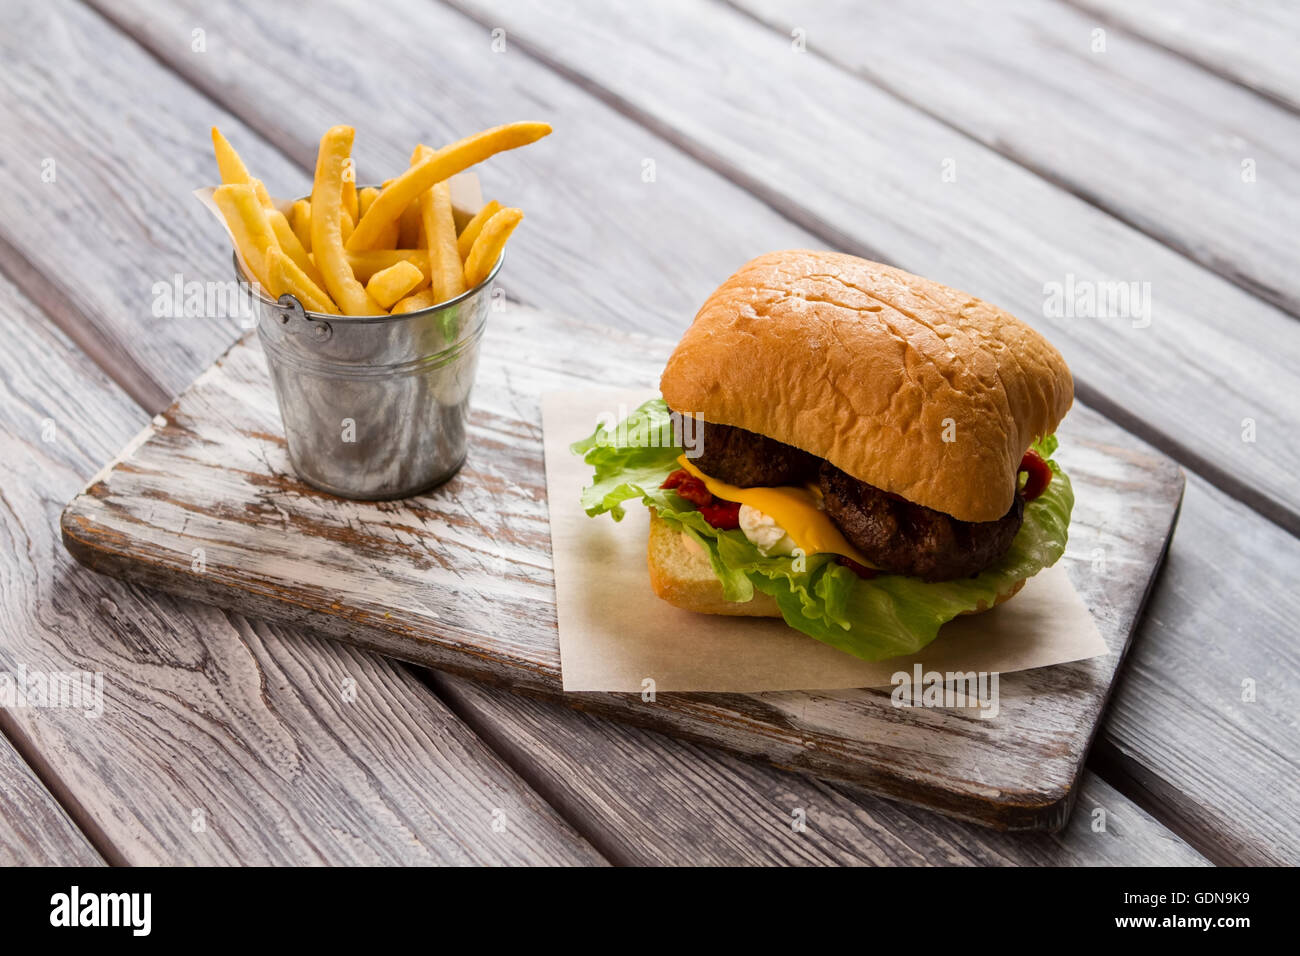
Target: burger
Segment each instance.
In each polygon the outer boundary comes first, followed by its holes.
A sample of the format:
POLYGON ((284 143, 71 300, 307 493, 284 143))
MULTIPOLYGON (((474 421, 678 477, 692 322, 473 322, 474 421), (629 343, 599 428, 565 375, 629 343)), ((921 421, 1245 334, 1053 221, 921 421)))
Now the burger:
POLYGON ((650 509, 648 580, 656 595, 675 606, 700 613, 782 617, 793 629, 870 661, 913 653, 934 639, 941 625, 959 615, 983 612, 1012 597, 1032 575, 1056 562, 1064 551, 1073 498, 1070 481, 1053 459, 1056 429, 1073 402, 1073 381, 1061 354, 1030 326, 978 298, 895 268, 839 253, 794 250, 765 254, 744 265, 709 297, 667 362, 657 398, 571 446, 596 473, 582 495, 586 513, 622 519, 626 502, 640 500, 650 509))

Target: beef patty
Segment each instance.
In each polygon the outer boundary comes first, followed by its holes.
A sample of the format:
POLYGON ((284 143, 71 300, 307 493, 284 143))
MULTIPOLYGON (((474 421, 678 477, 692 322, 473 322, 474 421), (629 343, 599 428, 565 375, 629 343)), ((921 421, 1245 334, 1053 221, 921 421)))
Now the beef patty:
POLYGON ((828 462, 822 461, 819 479, 827 513, 853 545, 883 571, 918 577, 926 581, 945 581, 973 575, 992 565, 1008 550, 1022 523, 1025 503, 1018 492, 1008 512, 1001 519, 985 522, 966 522, 914 503, 853 478, 828 462))
POLYGON ((790 485, 816 480, 821 459, 794 447, 759 434, 736 427, 699 421, 700 456, 692 460, 693 464, 706 474, 725 482, 744 487, 790 485))

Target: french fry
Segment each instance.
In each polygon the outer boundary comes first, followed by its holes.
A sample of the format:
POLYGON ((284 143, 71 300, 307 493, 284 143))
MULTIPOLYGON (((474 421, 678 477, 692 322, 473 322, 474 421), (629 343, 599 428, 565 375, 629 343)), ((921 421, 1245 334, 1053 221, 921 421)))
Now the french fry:
POLYGON ((468 259, 472 247, 486 222, 497 212, 503 208, 500 202, 494 199, 485 204, 473 218, 468 222, 458 238, 458 250, 462 260, 468 259))
POLYGON ((419 201, 418 199, 409 204, 402 212, 399 221, 399 231, 396 248, 418 248, 422 223, 419 201))
MULTIPOLYGON (((445 181, 437 183, 420 195, 420 205, 429 259, 428 271, 434 293, 439 301, 451 299, 465 291, 463 265, 458 249, 449 182, 445 181)), ((423 160, 433 153, 428 147, 418 146, 413 156, 413 163, 423 160)))
POLYGON ((310 259, 306 250, 284 215, 273 206, 266 210, 267 217, 281 249, 316 286, 323 285, 323 279, 310 259))
POLYGON ((440 302, 449 300, 466 291, 463 264, 458 250, 449 184, 445 181, 435 185, 420 197, 427 240, 431 286, 440 302))
POLYGON ((275 205, 261 181, 252 177, 238 153, 214 125, 211 129, 212 140, 220 174, 224 184, 247 184, 253 186, 259 201, 264 209, 279 246, 317 286, 322 282, 321 277, 309 259, 306 248, 285 217, 275 205))
POLYGON ((400 217, 403 210, 422 193, 437 183, 502 151, 527 145, 552 132, 549 124, 534 122, 520 122, 486 130, 438 150, 409 168, 392 182, 372 204, 347 241, 348 251, 362 251, 373 248, 384 226, 400 217))
POLYGON ((251 183, 252 176, 237 152, 215 125, 211 129, 212 142, 220 176, 223 183, 228 184, 251 183))
POLYGON ((343 210, 340 214, 340 230, 342 238, 345 244, 355 228, 352 218, 343 210))
POLYGON ((374 250, 389 250, 395 248, 398 244, 400 229, 400 221, 395 220, 387 225, 381 232, 374 244, 374 250))
POLYGON ((377 187, 370 186, 362 188, 358 193, 358 203, 359 215, 364 215, 373 201, 378 195, 380 191, 377 187))
MULTIPOLYGON (((428 266, 427 254, 424 250, 409 248, 392 250, 371 250, 363 252, 347 254, 349 263, 357 280, 366 283, 376 273, 390 267, 400 261, 407 261, 423 271, 428 266)), ((425 280, 429 279, 426 273, 425 280)))
MULTIPOLYGON (((323 277, 327 292, 345 315, 377 315, 385 312, 355 278, 345 252, 341 220, 345 214, 342 208, 344 171, 355 133, 352 127, 336 126, 327 131, 320 143, 311 200, 312 247, 316 265, 323 277)), ((371 207, 371 213, 382 199, 382 194, 371 207)))
POLYGON ((356 187, 355 170, 350 157, 345 165, 341 204, 344 212, 349 216, 352 226, 355 226, 359 219, 359 201, 356 187))
MULTIPOLYGON (((374 248, 378 250, 393 249, 397 247, 399 238, 399 222, 395 221, 387 226, 376 241, 374 248)), ((373 201, 378 195, 380 191, 377 187, 364 187, 358 194, 358 205, 360 214, 364 215, 373 201)))
POLYGON ((271 250, 268 268, 269 290, 272 296, 278 300, 281 295, 289 293, 295 296, 306 311, 338 315, 339 310, 324 291, 308 277, 289 256, 280 250, 271 250))
POLYGON ((291 212, 293 231, 306 251, 310 254, 311 248, 311 213, 310 200, 301 199, 294 202, 291 212))
POLYGON ((382 307, 389 308, 423 284, 424 275, 418 266, 404 260, 374 274, 366 285, 366 290, 382 307))
POLYGON ((254 187, 259 201, 268 211, 276 208, 262 181, 253 177, 237 152, 216 126, 210 129, 220 176, 224 184, 248 184, 254 187))
POLYGON ((439 301, 431 288, 427 288, 399 300, 392 308, 391 314, 401 314, 435 306, 439 301))
POLYGON ((256 281, 269 291, 271 287, 267 269, 269 251, 278 249, 277 241, 263 207, 257 197, 256 191, 250 184, 225 184, 216 188, 213 197, 233 236, 235 244, 244 264, 256 281))
POLYGON ((464 265, 464 277, 467 288, 474 288, 486 278, 500 257, 509 236, 523 218, 523 212, 516 208, 505 208, 494 214, 487 222, 474 242, 469 255, 464 265))

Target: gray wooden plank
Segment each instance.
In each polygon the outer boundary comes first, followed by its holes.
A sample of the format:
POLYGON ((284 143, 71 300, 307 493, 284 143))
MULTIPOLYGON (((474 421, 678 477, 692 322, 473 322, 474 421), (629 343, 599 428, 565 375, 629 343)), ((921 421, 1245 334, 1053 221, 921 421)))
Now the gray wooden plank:
POLYGON ((1103 729, 1102 767, 1113 781, 1127 780, 1126 789, 1217 863, 1300 865, 1300 688, 1294 676, 1300 672, 1300 595, 1295 587, 1300 561, 1300 542, 1194 476, 1189 476, 1179 527, 1103 729))
POLYGON ((1008 834, 977 827, 804 776, 779 772, 720 752, 451 675, 438 673, 431 677, 443 698, 593 840, 608 858, 625 864, 796 865, 1204 865, 1207 861, 1150 816, 1093 774, 1085 774, 1071 824, 1059 834, 1008 834))
MULTIPOLYGON (((183 82, 94 13, 70 0, 0 7, 0 58, 11 67, 0 72, 0 168, 8 185, 0 194, 0 264, 31 299, 147 410, 157 412, 239 334, 237 318, 220 316, 177 318, 153 315, 153 285, 180 275, 186 279, 226 278, 230 260, 211 216, 188 192, 217 178, 209 149, 205 150, 208 124, 217 123, 239 142, 249 141, 250 158, 267 178, 287 178, 293 167, 274 151, 265 148, 230 116, 183 82)), ((184 30, 183 43, 189 52, 193 23, 184 30)), ((219 57, 217 51, 187 55, 219 57)))
POLYGON ((73 817, 117 863, 598 863, 602 859, 403 666, 337 644, 122 586, 77 566, 61 547, 57 527, 59 509, 96 468, 143 425, 145 416, 3 279, 0 284, 0 457, 6 463, 0 493, 0 671, 13 674, 86 672, 103 676, 102 716, 86 717, 84 708, 15 707, 5 710, 6 731, 56 792, 73 817))
POLYGON ((852 0, 835 0, 812 7, 784 0, 732 0, 738 6, 787 35, 795 27, 805 31, 811 54, 829 59, 1031 169, 1292 314, 1300 316, 1300 276, 1294 268, 1292 239, 1300 233, 1300 116, 1121 30, 1104 34, 1102 49, 1094 49, 1097 18, 1055 0, 1000 0, 954 4, 941 0, 866 8, 852 0))
MULTIPOLYGON (((103 866, 103 859, 7 739, 0 735, 0 793, 3 797, 4 812, 0 814, 0 866, 36 865, 43 866, 103 866)), ((0 728, 7 722, 4 709, 0 707, 0 728)))
POLYGON ((1180 54, 1195 63, 1231 79, 1294 110, 1300 110, 1300 64, 1295 53, 1300 31, 1300 7, 1289 0, 1180 0, 1176 3, 1133 3, 1122 0, 1069 0, 1072 4, 1099 17, 1104 24, 1117 25, 1180 54))
MULTIPOLYGON (((490 125, 522 118, 550 120, 557 132, 526 150, 497 157, 478 169, 485 193, 523 208, 528 218, 512 238, 500 284, 514 296, 576 316, 654 331, 679 332, 724 274, 775 244, 795 247, 816 240, 681 152, 517 52, 493 54, 488 34, 463 16, 421 0, 404 0, 379 16, 367 16, 341 0, 314 5, 309 18, 288 7, 193 0, 160 5, 129 1, 95 6, 213 100, 190 109, 186 129, 173 134, 159 151, 192 174, 165 176, 158 170, 152 201, 160 216, 197 206, 187 190, 213 176, 207 122, 232 122, 229 138, 277 195, 306 191, 322 131, 342 119, 357 126, 355 153, 361 178, 383 179, 406 167, 414 142, 444 143, 490 125), (190 49, 190 30, 203 23, 211 53, 196 56, 190 49), (733 210, 728 222, 696 214, 712 203, 733 210), (329 79, 286 83, 283 63, 296 63, 297 76, 329 79), (380 58, 339 56, 339 49, 384 50, 380 58), (643 161, 655 161, 656 181, 643 182, 643 161), (289 169, 267 142, 297 162, 289 169), (221 120, 229 108, 241 121, 221 120)), ((199 234, 183 236, 190 259, 225 278, 230 260, 220 228, 209 222, 199 234)), ((126 88, 148 79, 149 70, 137 66, 116 80, 126 88)), ((186 360, 184 370, 191 378, 207 366, 186 360)))
MULTIPOLYGON (((1034 322, 1066 356, 1083 400, 1298 534, 1300 525, 1300 446, 1282 439, 1292 428, 1294 402, 1278 398, 1300 394, 1300 342, 1294 318, 946 125, 811 53, 792 50, 792 38, 726 6, 678 0, 617 8, 573 4, 549 9, 483 0, 448 0, 480 21, 504 29, 515 47, 527 50, 656 129, 840 249, 895 264, 978 295, 1034 322), (1149 292, 1150 317, 1073 317, 1049 308, 1048 284, 1134 282, 1149 292), (1241 441, 1245 419, 1253 420, 1259 443, 1241 441), (950 160, 956 180, 942 178, 950 160)), ((709 217, 727 207, 710 202, 709 217)))

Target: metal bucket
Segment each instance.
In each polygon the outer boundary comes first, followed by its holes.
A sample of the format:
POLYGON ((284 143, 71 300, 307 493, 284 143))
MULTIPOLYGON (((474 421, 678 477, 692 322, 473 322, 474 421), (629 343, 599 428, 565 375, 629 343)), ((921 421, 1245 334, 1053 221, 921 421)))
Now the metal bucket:
MULTIPOLYGON (((500 259, 484 282, 454 299, 423 310, 394 316, 348 317, 305 312, 297 299, 287 293, 276 303, 256 291, 258 330, 279 406, 292 467, 303 481, 326 492, 351 499, 376 500, 410 497, 445 481, 457 472, 466 457, 469 400, 496 275, 502 265, 500 259)), ((236 272, 244 276, 236 255, 236 272)))

